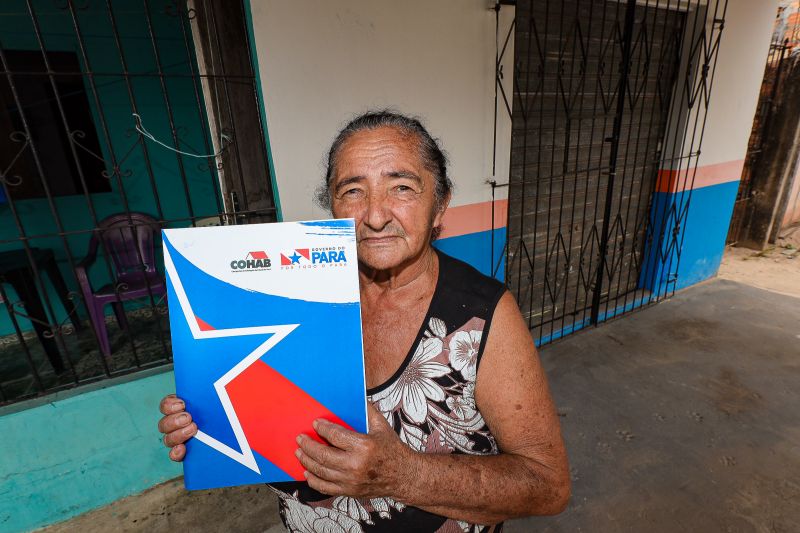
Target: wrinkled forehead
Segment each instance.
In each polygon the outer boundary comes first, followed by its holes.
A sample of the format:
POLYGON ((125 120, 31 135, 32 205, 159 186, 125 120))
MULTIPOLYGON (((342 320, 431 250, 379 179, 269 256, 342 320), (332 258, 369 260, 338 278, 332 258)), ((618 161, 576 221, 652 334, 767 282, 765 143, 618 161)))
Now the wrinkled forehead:
POLYGON ((392 127, 384 127, 375 129, 359 131, 351 135, 342 145, 336 158, 336 162, 331 181, 356 176, 376 176, 393 173, 409 172, 420 176, 426 171, 424 163, 421 157, 417 136, 392 127))

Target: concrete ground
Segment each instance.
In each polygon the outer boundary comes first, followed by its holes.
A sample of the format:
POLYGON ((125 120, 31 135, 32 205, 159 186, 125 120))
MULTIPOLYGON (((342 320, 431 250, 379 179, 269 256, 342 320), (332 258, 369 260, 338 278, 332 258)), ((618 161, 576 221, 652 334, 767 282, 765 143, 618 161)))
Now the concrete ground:
MULTIPOLYGON (((800 516, 800 299, 720 279, 689 288, 670 300, 629 315, 605 325, 580 332, 542 350, 542 357, 558 407, 571 464, 573 496, 567 511, 557 517, 520 519, 507 523, 507 532, 644 531, 650 533, 683 531, 780 532, 798 531, 800 516)), ((175 482, 171 482, 47 530, 89 533, 104 531, 280 531, 274 498, 258 486, 188 494, 175 482)))
POLYGON ((511 532, 538 531, 759 532, 790 532, 800 528, 800 361, 800 300, 725 280, 714 280, 684 291, 670 300, 578 335, 543 350, 543 357, 559 410, 572 468, 573 496, 568 511, 557 517, 524 519, 508 525, 511 532))

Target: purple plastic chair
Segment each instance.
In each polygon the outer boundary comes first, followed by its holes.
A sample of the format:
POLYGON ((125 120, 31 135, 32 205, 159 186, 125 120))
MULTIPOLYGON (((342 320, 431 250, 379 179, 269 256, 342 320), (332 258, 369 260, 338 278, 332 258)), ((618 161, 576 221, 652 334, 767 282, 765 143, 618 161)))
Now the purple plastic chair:
POLYGON ((154 251, 155 234, 160 229, 157 221, 148 215, 140 213, 112 215, 99 222, 98 227, 91 238, 87 255, 75 269, 82 293, 87 305, 94 330, 103 355, 109 358, 111 351, 105 320, 104 309, 107 304, 111 304, 119 326, 125 330, 128 326, 122 302, 124 301, 152 296, 156 298, 164 295, 166 291, 164 280, 155 268, 154 251), (96 260, 101 238, 104 243, 104 251, 108 254, 113 266, 114 282, 93 291, 88 275, 88 269, 96 260))

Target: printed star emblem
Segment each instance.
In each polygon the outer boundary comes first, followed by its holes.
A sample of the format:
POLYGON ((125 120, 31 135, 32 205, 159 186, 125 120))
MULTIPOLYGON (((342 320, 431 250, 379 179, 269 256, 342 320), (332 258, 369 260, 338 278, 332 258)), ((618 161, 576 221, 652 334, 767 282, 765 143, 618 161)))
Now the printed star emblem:
POLYGON ((294 330, 299 324, 274 325, 221 329, 213 329, 197 318, 193 311, 168 250, 165 247, 164 254, 165 267, 169 276, 182 311, 193 337, 198 340, 233 338, 252 335, 267 337, 249 353, 243 353, 241 359, 226 372, 213 382, 213 387, 222 405, 240 451, 236 450, 204 431, 198 430, 196 439, 259 474, 261 473, 250 445, 226 389, 227 385, 251 366, 294 330))
POLYGON ((295 253, 291 256, 288 257, 292 260, 292 264, 299 264, 299 259, 303 256, 299 255, 295 250, 295 253))

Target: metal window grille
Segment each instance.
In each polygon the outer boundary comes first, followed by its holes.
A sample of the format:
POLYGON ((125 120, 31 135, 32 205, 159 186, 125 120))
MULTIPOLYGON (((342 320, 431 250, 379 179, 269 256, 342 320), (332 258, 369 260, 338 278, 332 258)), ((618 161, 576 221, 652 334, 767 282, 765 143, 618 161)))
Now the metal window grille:
POLYGON ((0 269, 0 369, 0 404, 6 403, 171 362, 159 229, 169 227, 230 224, 276 220, 268 158, 244 8, 240 0, 7 0, 0 9, 0 269), (109 296, 108 304, 92 317, 97 295, 109 296), (100 330, 105 328, 109 342, 105 355, 100 330))
POLYGON ((498 71, 498 87, 512 120, 506 282, 519 304, 538 344, 545 344, 570 333, 668 297, 675 291, 685 226, 710 97, 727 4, 726 0, 541 0, 517 1, 513 26, 515 66, 511 99, 503 91, 498 71))

